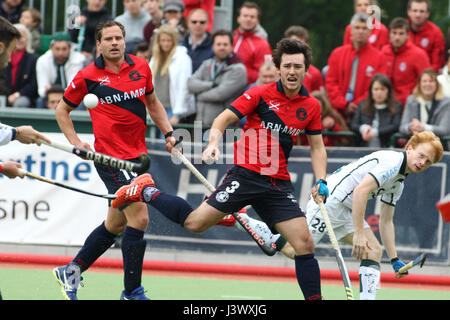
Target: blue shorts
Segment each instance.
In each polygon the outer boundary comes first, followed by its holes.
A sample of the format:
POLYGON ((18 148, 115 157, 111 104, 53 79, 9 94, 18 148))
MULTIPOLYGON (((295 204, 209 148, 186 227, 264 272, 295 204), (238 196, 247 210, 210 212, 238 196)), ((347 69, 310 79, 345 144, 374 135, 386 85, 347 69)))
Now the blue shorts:
POLYGON ((222 183, 206 202, 213 207, 225 213, 229 213, 236 212, 247 205, 251 205, 264 222, 274 231, 273 226, 277 223, 299 217, 305 216, 293 194, 294 188, 290 180, 275 179, 258 173, 239 166, 233 166, 228 172, 222 183))
MULTIPOLYGON (((118 169, 107 166, 94 163, 96 169, 99 176, 105 185, 107 189, 109 194, 113 194, 122 186, 130 184, 133 179, 139 175, 134 172, 129 172, 125 170, 118 169)), ((135 158, 133 159, 129 159, 128 161, 139 163, 139 158, 135 158)), ((128 206, 128 204, 118 209, 122 210, 128 206)), ((108 200, 108 205, 111 206, 111 200, 108 200)))

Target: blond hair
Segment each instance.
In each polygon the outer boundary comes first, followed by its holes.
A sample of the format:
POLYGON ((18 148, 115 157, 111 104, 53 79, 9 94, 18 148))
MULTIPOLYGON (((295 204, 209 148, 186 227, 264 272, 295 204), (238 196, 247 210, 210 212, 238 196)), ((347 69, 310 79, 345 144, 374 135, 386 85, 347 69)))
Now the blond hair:
POLYGON ((422 91, 420 87, 420 83, 424 75, 429 75, 436 84, 437 86, 436 91, 434 95, 434 99, 437 100, 442 100, 445 96, 441 85, 437 78, 438 77, 438 73, 433 69, 428 68, 430 69, 424 69, 420 75, 418 79, 417 83, 413 91, 413 96, 416 98, 423 96, 423 95, 422 91))
POLYGON ((159 28, 157 30, 152 49, 153 64, 152 65, 152 71, 155 75, 159 73, 163 76, 168 72, 171 60, 176 50, 178 42, 178 35, 176 29, 166 23, 159 28), (171 37, 173 43, 173 47, 169 53, 164 53, 161 48, 159 43, 160 39, 163 34, 167 35, 171 37))
POLYGON ((416 132, 408 141, 405 147, 406 150, 410 145, 414 150, 418 145, 425 143, 430 143, 434 150, 434 156, 433 163, 437 163, 438 162, 442 159, 443 155, 443 146, 439 137, 435 135, 432 131, 424 131, 420 132, 416 132))

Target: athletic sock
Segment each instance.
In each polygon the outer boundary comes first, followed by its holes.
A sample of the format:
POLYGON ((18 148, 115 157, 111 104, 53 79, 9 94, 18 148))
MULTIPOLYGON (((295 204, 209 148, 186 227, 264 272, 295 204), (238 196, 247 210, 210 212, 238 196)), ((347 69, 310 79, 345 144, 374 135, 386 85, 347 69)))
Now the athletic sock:
POLYGON ((140 230, 127 226, 123 237, 121 246, 123 259, 124 273, 124 286, 126 295, 130 295, 132 291, 141 286, 142 269, 144 256, 145 252, 146 242, 143 238, 145 232, 140 230))
POLYGON ((90 235, 87 237, 83 246, 73 260, 72 263, 78 264, 80 268, 80 272, 84 272, 110 247, 114 244, 115 235, 107 230, 103 222, 102 224, 92 231, 90 235))
POLYGON ((374 260, 366 259, 361 261, 359 272, 360 286, 360 300, 375 300, 376 298, 377 289, 379 284, 380 278, 380 264, 374 260))
POLYGON ((304 296, 305 300, 318 300, 322 299, 321 290, 320 271, 318 263, 313 254, 308 254, 304 255, 295 255, 295 265, 297 280, 302 291, 304 296))
POLYGON ((144 201, 159 211, 170 220, 183 226, 185 221, 188 216, 193 210, 192 206, 185 200, 177 196, 172 195, 164 192, 161 192, 157 189, 153 187, 145 187, 142 194, 144 201))

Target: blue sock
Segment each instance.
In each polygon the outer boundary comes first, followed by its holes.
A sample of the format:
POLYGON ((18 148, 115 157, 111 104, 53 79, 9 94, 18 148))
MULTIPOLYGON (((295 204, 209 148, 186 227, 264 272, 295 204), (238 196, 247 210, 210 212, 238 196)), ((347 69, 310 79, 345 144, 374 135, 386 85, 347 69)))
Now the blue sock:
POLYGON ((145 252, 146 242, 143 238, 145 232, 140 230, 127 226, 123 237, 121 246, 123 258, 124 270, 124 282, 125 294, 130 295, 132 291, 141 286, 141 281, 143 261, 145 252))
POLYGON ((85 241, 83 246, 73 260, 72 263, 75 263, 80 266, 80 271, 83 272, 89 268, 106 250, 114 244, 114 239, 116 235, 113 234, 107 230, 103 222, 102 224, 92 231, 85 241))
POLYGON ((295 256, 295 266, 297 279, 300 287, 303 293, 305 300, 317 300, 322 298, 321 293, 320 271, 318 263, 313 254, 305 254, 307 255, 295 256))
POLYGON ((167 193, 161 192, 157 189, 153 187, 145 187, 142 194, 144 201, 159 211, 170 220, 183 226, 185 221, 188 216, 193 210, 192 206, 185 200, 177 196, 172 195, 167 193))

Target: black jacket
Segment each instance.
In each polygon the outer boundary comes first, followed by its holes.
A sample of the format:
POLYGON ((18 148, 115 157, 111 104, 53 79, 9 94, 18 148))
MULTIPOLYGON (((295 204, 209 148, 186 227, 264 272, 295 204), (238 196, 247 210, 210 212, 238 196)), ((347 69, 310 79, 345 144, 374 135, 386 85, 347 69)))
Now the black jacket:
POLYGON ((189 33, 180 42, 180 44, 186 47, 188 51, 189 56, 191 57, 193 68, 192 73, 194 73, 206 59, 212 58, 214 56, 214 52, 212 50, 212 40, 211 36, 208 32, 206 37, 193 51, 189 41, 189 33))
POLYGON ((21 4, 16 8, 13 12, 9 13, 4 10, 3 5, 4 0, 1 0, 0 3, 0 16, 1 16, 8 20, 13 24, 19 23, 19 21, 22 11, 26 8, 25 1, 26 0, 22 0, 21 4))

